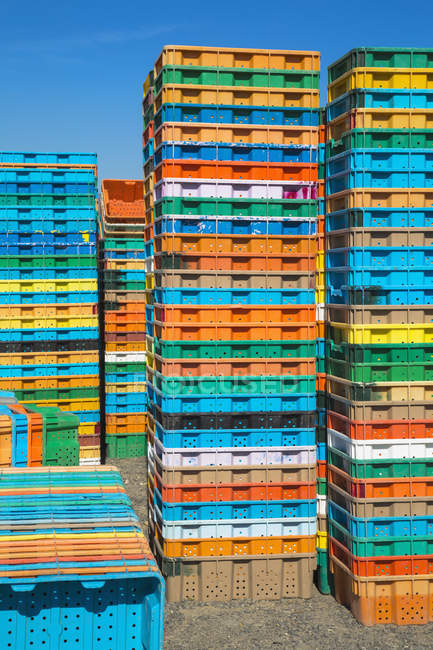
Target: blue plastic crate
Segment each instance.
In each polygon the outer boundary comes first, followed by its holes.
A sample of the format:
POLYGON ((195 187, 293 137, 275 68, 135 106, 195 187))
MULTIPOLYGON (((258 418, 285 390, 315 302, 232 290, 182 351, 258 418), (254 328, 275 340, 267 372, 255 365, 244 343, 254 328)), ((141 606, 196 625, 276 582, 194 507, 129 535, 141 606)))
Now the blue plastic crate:
POLYGON ((51 232, 42 232, 8 231, 3 245, 18 244, 22 245, 26 243, 47 245, 52 246, 61 244, 64 245, 72 245, 76 246, 79 244, 96 245, 96 231, 85 230, 69 233, 65 233, 57 231, 51 232))
POLYGON ((0 305, 18 305, 33 304, 37 305, 44 304, 70 304, 93 303, 97 304, 98 300, 98 294, 94 292, 85 292, 70 292, 12 292, 8 293, 4 292, 0 292, 0 305))
POLYGON ((410 227, 425 228, 433 227, 433 209, 417 208, 385 208, 369 208, 337 211, 326 215, 326 225, 328 232, 343 229, 354 227, 363 228, 406 228, 410 227))
POLYGON ((76 415, 79 419, 81 424, 82 423, 98 423, 100 420, 100 412, 98 411, 82 411, 74 410, 74 415, 76 415))
POLYGON ((188 289, 160 289, 156 288, 154 294, 156 303, 169 305, 173 304, 192 305, 312 305, 315 301, 315 294, 314 289, 309 290, 305 289, 289 289, 285 290, 269 289, 188 289))
POLYGON ((164 502, 156 486, 154 492, 154 500, 164 520, 173 521, 192 521, 205 520, 212 521, 228 519, 230 520, 243 519, 304 518, 311 518, 317 515, 316 500, 252 501, 227 502, 222 501, 214 502, 180 503, 164 502))
POLYGON ((35 231, 47 232, 56 231, 60 233, 65 233, 76 234, 83 231, 96 232, 96 223, 94 219, 87 219, 70 221, 43 219, 38 220, 33 217, 27 220, 15 221, 10 218, 6 220, 0 220, 0 233, 7 233, 17 231, 25 233, 32 233, 35 231))
POLYGON ((433 535, 433 516, 419 517, 381 517, 364 519, 351 516, 345 509, 330 501, 328 503, 328 513, 331 520, 336 522, 342 526, 348 531, 350 535, 358 537, 406 537, 429 536, 433 535))
POLYGON ((420 267, 433 268, 433 247, 381 247, 355 247, 330 250, 326 253, 327 263, 327 268, 330 269, 342 267, 355 267, 360 270, 363 267, 378 267, 382 268, 401 267, 420 267))
POLYGON ((41 182, 0 182, 0 194, 13 194, 20 195, 37 194, 42 196, 47 194, 54 195, 81 195, 96 196, 97 190, 95 184, 79 183, 72 182, 68 183, 61 182, 57 183, 41 182))
POLYGON ((172 396, 167 396, 148 382, 147 387, 147 392, 150 400, 156 404, 159 408, 168 413, 205 413, 212 412, 219 413, 223 412, 262 411, 311 411, 316 409, 316 394, 303 393, 299 394, 294 393, 279 395, 218 395, 184 396, 180 397, 172 396))
POLYGON ((395 171, 424 172, 433 170, 433 151, 418 149, 414 150, 406 149, 353 149, 331 158, 327 160, 327 173, 331 176, 342 172, 358 170, 383 171, 395 171))
POLYGON ((81 279, 96 280, 98 276, 98 272, 96 268, 88 267, 71 267, 55 268, 51 267, 27 268, 9 268, 1 267, 2 259, 0 255, 0 278, 2 281, 13 280, 51 280, 74 279, 81 279))
POLYGON ((27 164, 82 165, 97 165, 97 153, 63 152, 59 153, 55 152, 16 152, 0 151, 0 163, 27 164))
POLYGON ((325 339, 319 338, 317 339, 316 340, 316 356, 324 358, 325 356, 326 344, 325 339))
MULTIPOLYGON (((97 256, 95 244, 80 243, 72 244, 64 244, 60 243, 53 245, 47 245, 42 243, 20 242, 12 243, 8 237, 0 246, 0 256, 5 255, 33 256, 37 255, 44 256, 59 255, 84 256, 86 255, 97 256)), ((27 239, 30 237, 24 237, 27 239)))
POLYGON ((99 331, 97 327, 95 328, 90 327, 86 328, 41 328, 36 330, 31 328, 25 329, 0 330, 0 341, 8 342, 13 341, 19 341, 24 342, 28 341, 71 340, 78 340, 82 339, 89 340, 94 339, 99 341, 99 331))
POLYGON ((7 405, 0 405, 0 414, 8 416, 10 418, 12 425, 12 467, 25 467, 27 463, 28 435, 28 421, 25 415, 12 412, 7 405))
POLYGON ((208 430, 166 430, 159 423, 155 422, 155 435, 166 448, 229 447, 254 447, 315 446, 315 429, 248 429, 226 430, 222 429, 208 430))
POLYGON ((211 216, 199 217, 166 216, 155 220, 155 236, 166 234, 192 234, 203 235, 210 234, 233 235, 273 235, 278 236, 311 235, 316 234, 317 224, 315 218, 307 219, 286 218, 288 219, 236 217, 215 217, 211 216))
POLYGON ((327 461, 327 444, 325 443, 317 443, 317 460, 320 461, 327 461))
POLYGON ((326 182, 326 190, 328 194, 334 194, 348 189, 359 188, 433 188, 433 171, 410 171, 402 170, 394 171, 356 170, 354 171, 342 172, 333 176, 328 176, 326 182))
POLYGON ((0 365, 0 377, 8 378, 13 377, 25 378, 30 377, 66 376, 85 375, 97 375, 99 372, 99 365, 91 363, 84 363, 78 364, 64 364, 30 365, 18 365, 14 366, 0 365))
POLYGON ((348 268, 336 270, 327 270, 327 277, 328 287, 334 289, 339 289, 343 287, 352 287, 356 288, 367 287, 407 287, 418 286, 426 289, 433 287, 433 269, 419 267, 405 268, 393 268, 383 269, 371 267, 373 268, 352 269, 348 268))
POLYGON ((123 383, 130 382, 128 383, 137 382, 146 382, 146 375, 145 371, 138 372, 127 372, 105 373, 105 381, 110 384, 123 383))
POLYGON ((81 186, 94 186, 96 189, 96 178, 93 170, 88 170, 81 168, 37 168, 13 167, 15 168, 0 167, 0 183, 32 183, 43 184, 47 183, 52 184, 68 184, 72 183, 81 186))
POLYGON ((349 111, 353 108, 407 109, 433 109, 433 93, 431 90, 403 89, 382 89, 357 89, 346 93, 327 105, 326 112, 327 120, 330 121, 349 111))
POLYGON ((162 143, 156 150, 154 154, 154 163, 157 167, 164 159, 183 159, 217 161, 250 162, 295 163, 317 163, 318 147, 312 147, 296 145, 258 145, 234 143, 225 143, 181 142, 167 142, 162 143))
POLYGON ((288 108, 232 105, 178 104, 163 104, 161 108, 156 114, 154 119, 157 126, 165 122, 209 123, 214 124, 245 124, 297 126, 319 126, 319 109, 288 108))

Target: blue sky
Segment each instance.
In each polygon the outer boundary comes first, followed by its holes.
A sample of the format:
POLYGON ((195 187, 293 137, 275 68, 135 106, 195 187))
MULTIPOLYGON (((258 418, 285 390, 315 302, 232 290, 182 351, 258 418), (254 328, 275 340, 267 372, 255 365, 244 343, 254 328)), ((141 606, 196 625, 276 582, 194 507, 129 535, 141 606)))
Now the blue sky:
POLYGON ((47 0, 3 2, 0 28, 1 50, 0 83, 0 149, 5 150, 59 151, 97 151, 101 178, 140 178, 142 174, 141 159, 141 85, 164 44, 178 44, 264 48, 321 50, 324 89, 327 65, 353 47, 364 46, 382 46, 433 47, 432 25, 433 7, 431 0, 271 0, 262 3, 257 0, 221 0, 217 2, 164 0, 151 2, 99 0, 71 0, 67 2, 47 0))

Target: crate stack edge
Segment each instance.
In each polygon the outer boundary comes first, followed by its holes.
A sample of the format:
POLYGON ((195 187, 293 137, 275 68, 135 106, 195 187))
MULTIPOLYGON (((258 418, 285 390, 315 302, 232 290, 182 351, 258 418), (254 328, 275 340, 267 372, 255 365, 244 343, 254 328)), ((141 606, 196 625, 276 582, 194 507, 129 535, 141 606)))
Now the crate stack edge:
POLYGON ((329 67, 327 118, 327 282, 328 498, 330 563, 337 600, 350 607, 356 619, 367 625, 390 623, 405 625, 432 621, 432 503, 433 437, 432 331, 433 183, 433 49, 357 48, 329 67))

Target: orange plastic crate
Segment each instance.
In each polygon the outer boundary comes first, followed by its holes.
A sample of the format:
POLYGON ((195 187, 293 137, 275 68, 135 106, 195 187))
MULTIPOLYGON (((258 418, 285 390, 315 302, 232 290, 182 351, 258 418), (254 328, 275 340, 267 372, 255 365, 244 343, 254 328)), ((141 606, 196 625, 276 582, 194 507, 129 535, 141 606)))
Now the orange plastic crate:
POLYGON ((221 306, 213 307, 163 306, 155 305, 154 312, 155 320, 165 324, 174 323, 190 324, 191 325, 202 324, 206 325, 210 324, 223 325, 227 324, 240 325, 284 324, 290 324, 311 323, 315 322, 315 305, 298 305, 279 307, 268 306, 264 307, 255 307, 221 306))
POLYGON ((22 406, 18 404, 8 406, 12 412, 26 415, 28 423, 28 431, 27 438, 28 442, 27 463, 28 466, 42 466, 43 450, 43 416, 38 413, 28 411, 22 406))
POLYGON ((181 178, 243 180, 278 181, 290 181, 316 183, 318 179, 318 166, 313 163, 308 164, 302 163, 288 163, 284 164, 270 163, 231 162, 192 160, 164 160, 155 170, 155 183, 167 178, 181 178))
POLYGON ((294 236, 290 237, 276 236, 224 235, 197 235, 183 234, 181 235, 163 235, 155 237, 155 252, 194 254, 218 254, 249 255, 253 254, 262 255, 274 255, 295 256, 316 255, 317 251, 316 236, 294 236))
POLYGON ((105 209, 104 214, 104 218, 117 217, 132 217, 135 219, 139 217, 144 217, 144 182, 141 180, 111 180, 107 179, 102 181, 102 186, 101 186, 105 209))
POLYGON ((345 472, 329 463, 328 468, 328 481, 340 488, 355 498, 378 499, 390 498, 399 499, 433 497, 433 477, 397 478, 381 478, 365 480, 355 479, 350 476, 345 472))
POLYGON ((433 438, 433 424, 432 420, 384 420, 360 422, 352 420, 342 415, 332 411, 327 411, 327 417, 328 427, 344 434, 353 439, 364 440, 399 439, 433 438))
POLYGON ((433 621, 433 575, 387 577, 373 578, 356 576, 335 557, 330 559, 330 568, 334 575, 335 596, 338 602, 349 608, 356 619, 363 624, 369 626, 379 624, 394 624, 399 625, 422 624, 433 621))

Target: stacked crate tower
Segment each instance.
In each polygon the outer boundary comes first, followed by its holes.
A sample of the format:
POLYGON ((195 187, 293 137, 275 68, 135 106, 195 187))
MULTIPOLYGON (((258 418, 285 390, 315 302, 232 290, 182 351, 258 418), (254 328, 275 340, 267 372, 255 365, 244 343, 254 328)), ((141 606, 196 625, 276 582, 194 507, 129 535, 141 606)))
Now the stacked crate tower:
POLYGON ((329 68, 327 144, 327 231, 328 334, 327 355, 329 488, 328 493, 330 559, 337 600, 350 606, 357 619, 366 624, 387 623, 408 624, 432 621, 433 513, 432 489, 433 455, 433 373, 433 292, 432 288, 433 234, 433 50, 365 48, 352 51, 329 68))
POLYGON ((154 170, 146 182, 146 197, 150 218, 147 239, 154 243, 154 304, 148 311, 148 401, 149 515, 153 547, 166 576, 168 599, 223 600, 252 597, 310 596, 315 563, 316 503, 316 372, 315 361, 316 327, 315 286, 318 178, 319 90, 319 53, 166 46, 154 66, 153 90, 154 122, 145 129, 145 147, 153 137, 154 170))
MULTIPOLYGON (((317 582, 318 588, 324 593, 329 593, 327 536, 327 462, 326 405, 325 342, 325 305, 326 299, 325 256, 325 201, 323 196, 319 196, 318 203, 317 238, 316 270, 316 366, 317 412, 316 431, 317 459, 317 582)), ((324 183, 325 171, 325 110, 321 108, 320 115, 319 148, 318 153, 318 180, 324 183)))
POLYGON ((104 180, 102 184, 101 201, 100 254, 102 258, 102 284, 101 299, 103 311, 104 345, 104 402, 106 455, 110 458, 120 458, 142 456, 147 454, 146 429, 146 375, 145 370, 146 354, 145 313, 145 250, 143 233, 145 224, 144 201, 144 184, 142 180, 104 180))
MULTIPOLYGON (((100 459, 99 428, 99 350, 96 236, 97 215, 97 155, 78 153, 52 153, 0 152, 0 361, 1 373, 0 388, 12 389, 22 406, 35 405, 49 416, 46 407, 59 407, 61 411, 74 412, 80 418, 79 433, 80 446, 63 457, 63 464, 93 464, 100 459)), ((62 445, 65 437, 59 436, 58 444, 62 445)))

